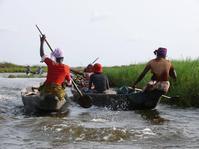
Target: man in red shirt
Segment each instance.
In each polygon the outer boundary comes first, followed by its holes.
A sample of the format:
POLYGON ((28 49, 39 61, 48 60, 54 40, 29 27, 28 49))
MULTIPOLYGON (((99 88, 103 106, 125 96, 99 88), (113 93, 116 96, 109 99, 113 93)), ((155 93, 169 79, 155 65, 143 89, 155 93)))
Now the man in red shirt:
POLYGON ((44 53, 43 44, 44 46, 45 37, 46 39, 45 35, 42 35, 40 38, 40 55, 42 59, 42 62, 44 62, 47 64, 47 68, 48 68, 46 81, 44 83, 40 88, 40 93, 41 95, 50 94, 56 95, 59 99, 60 100, 64 100, 65 94, 64 88, 63 87, 63 83, 65 83, 65 79, 67 81, 67 85, 69 85, 71 84, 70 71, 70 67, 67 65, 63 64, 63 60, 64 58, 63 53, 60 49, 56 49, 51 53, 51 57, 55 59, 55 61, 47 57, 44 53))

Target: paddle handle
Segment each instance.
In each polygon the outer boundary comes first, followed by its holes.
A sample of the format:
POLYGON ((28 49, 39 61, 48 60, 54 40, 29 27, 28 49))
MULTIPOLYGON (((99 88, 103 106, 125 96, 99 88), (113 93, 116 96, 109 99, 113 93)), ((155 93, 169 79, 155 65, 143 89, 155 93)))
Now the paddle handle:
MULTIPOLYGON (((53 50, 48 41, 47 40, 46 38, 45 40, 46 44, 47 44, 51 51, 52 53, 53 51, 53 50)), ((43 34, 38 26, 36 24, 36 27, 40 33, 42 36, 43 34)))
POLYGON ((72 78, 72 83, 75 88, 81 97, 82 96, 84 95, 82 93, 76 84, 73 80, 72 78))
MULTIPOLYGON (((175 98, 177 97, 178 99, 178 96, 174 97, 166 96, 167 95, 163 95, 161 96, 168 99, 175 98)), ((144 91, 142 89, 136 88, 134 89, 138 91, 144 91)))
POLYGON ((98 56, 91 64, 94 64, 99 58, 98 56))

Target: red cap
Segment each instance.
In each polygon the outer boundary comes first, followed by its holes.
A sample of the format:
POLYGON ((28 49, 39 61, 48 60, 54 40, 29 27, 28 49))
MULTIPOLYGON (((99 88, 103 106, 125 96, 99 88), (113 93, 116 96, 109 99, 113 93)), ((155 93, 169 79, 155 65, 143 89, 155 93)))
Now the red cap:
POLYGON ((102 65, 98 63, 94 64, 93 69, 95 74, 96 73, 102 73, 102 65))

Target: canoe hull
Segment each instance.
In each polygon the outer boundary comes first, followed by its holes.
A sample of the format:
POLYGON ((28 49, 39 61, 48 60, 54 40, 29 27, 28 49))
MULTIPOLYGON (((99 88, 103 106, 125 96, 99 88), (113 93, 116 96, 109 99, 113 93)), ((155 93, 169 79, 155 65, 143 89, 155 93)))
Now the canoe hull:
POLYGON ((57 96, 52 95, 40 96, 39 92, 38 91, 36 92, 31 89, 32 88, 27 88, 23 90, 22 90, 21 94, 22 98, 22 101, 24 105, 24 112, 27 114, 38 114, 36 113, 46 114, 55 113, 53 114, 67 112, 67 107, 68 103, 64 100, 60 101, 57 96))
MULTIPOLYGON (((161 96, 163 93, 160 91, 154 90, 156 91, 148 92, 149 93, 140 92, 128 94, 112 94, 90 93, 85 95, 89 95, 92 98, 94 107, 95 106, 102 107, 106 107, 112 110, 139 110, 154 109, 157 105, 159 101, 161 96)), ((76 91, 72 91, 73 93, 73 101, 77 102, 79 97, 79 95, 76 91)))

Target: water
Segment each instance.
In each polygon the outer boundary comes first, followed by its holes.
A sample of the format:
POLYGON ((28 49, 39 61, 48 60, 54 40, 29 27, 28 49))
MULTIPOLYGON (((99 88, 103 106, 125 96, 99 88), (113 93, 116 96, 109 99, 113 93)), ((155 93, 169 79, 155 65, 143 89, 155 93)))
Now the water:
POLYGON ((21 99, 20 90, 25 87, 38 84, 45 79, 39 78, 33 78, 29 79, 23 78, 15 78, 11 79, 7 78, 0 78, 0 149, 8 149, 12 148, 16 149, 39 148, 67 148, 74 149, 81 148, 85 149, 89 148, 102 149, 102 148, 109 149, 115 148, 116 149, 126 149, 133 148, 137 149, 166 148, 199 148, 198 140, 199 142, 199 109, 183 109, 172 106, 163 105, 159 105, 156 110, 144 111, 110 111, 109 109, 93 107, 88 109, 84 109, 75 104, 69 105, 70 113, 66 117, 52 117, 48 116, 42 117, 30 116, 24 115, 23 106, 21 99))

